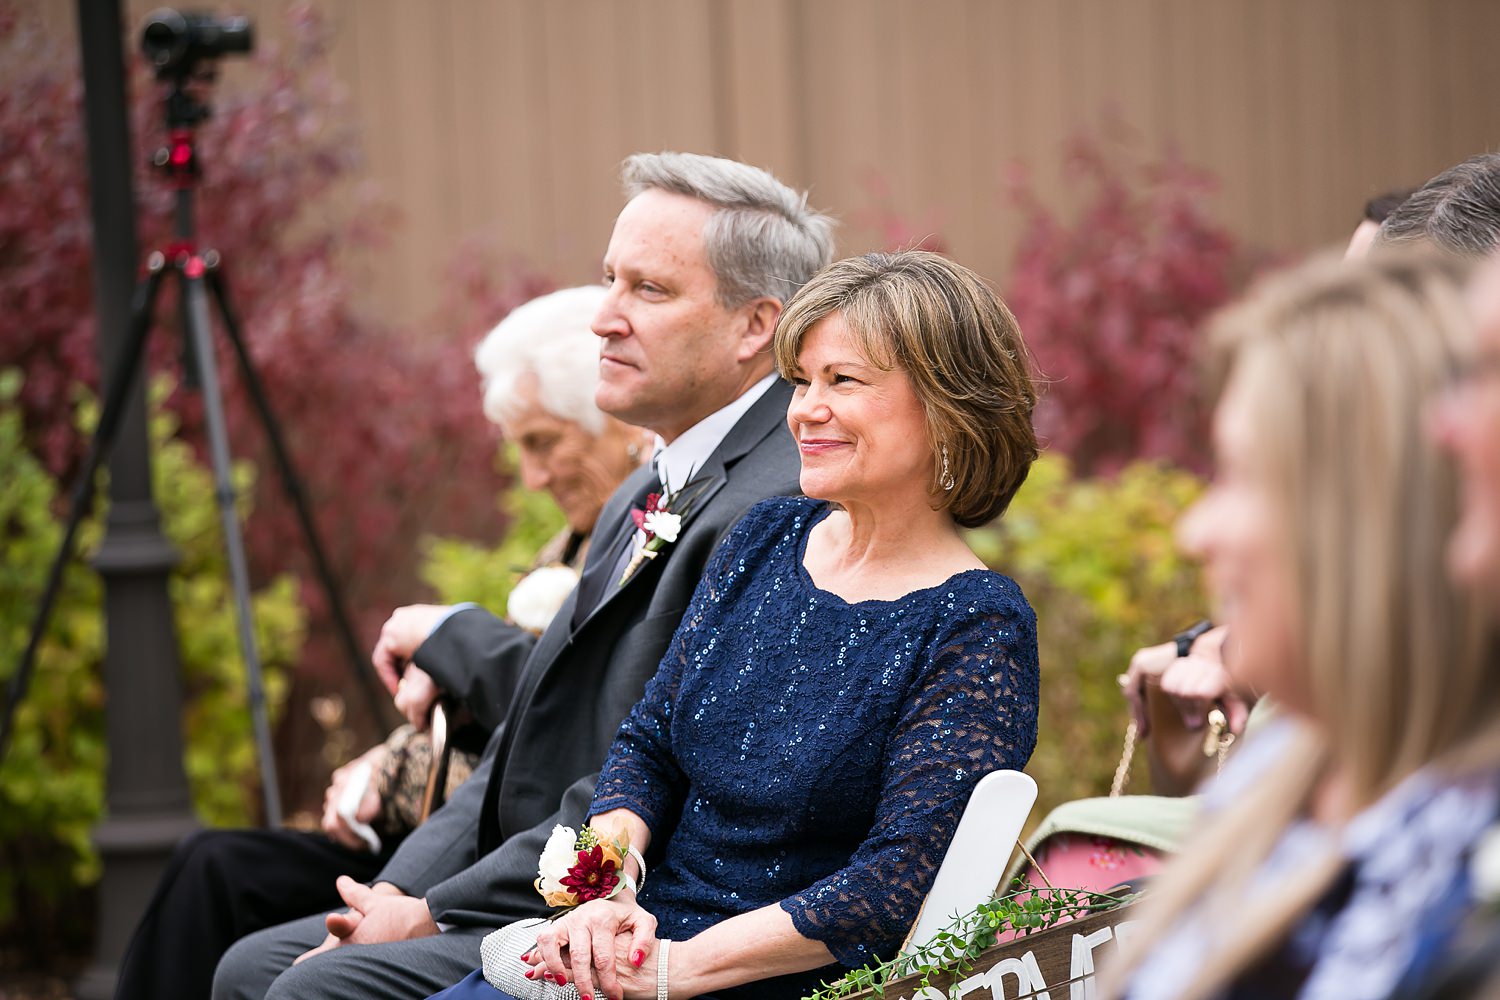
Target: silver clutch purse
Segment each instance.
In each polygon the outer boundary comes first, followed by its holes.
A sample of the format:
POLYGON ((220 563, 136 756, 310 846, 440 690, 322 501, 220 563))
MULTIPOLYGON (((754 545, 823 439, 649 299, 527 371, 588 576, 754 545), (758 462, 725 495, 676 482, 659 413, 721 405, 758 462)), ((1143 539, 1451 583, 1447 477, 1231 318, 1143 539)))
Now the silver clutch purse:
POLYGON ((486 981, 498 990, 520 1000, 580 1000, 576 986, 570 981, 565 987, 540 979, 527 979, 524 974, 527 967, 520 958, 535 946, 537 930, 548 921, 544 918, 532 918, 511 923, 482 938, 480 949, 482 973, 486 981))

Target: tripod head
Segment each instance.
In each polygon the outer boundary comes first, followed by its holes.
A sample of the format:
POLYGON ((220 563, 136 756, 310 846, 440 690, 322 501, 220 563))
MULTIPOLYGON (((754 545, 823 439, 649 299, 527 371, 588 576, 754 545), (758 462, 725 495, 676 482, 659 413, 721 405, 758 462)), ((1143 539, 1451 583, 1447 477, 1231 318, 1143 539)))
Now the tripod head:
POLYGON ((148 15, 141 32, 141 50, 153 67, 157 79, 167 85, 164 109, 171 145, 157 151, 153 163, 166 171, 180 190, 196 182, 199 172, 192 145, 192 130, 211 115, 205 92, 216 81, 218 57, 249 53, 253 47, 253 27, 248 17, 220 17, 161 8, 148 15))
MULTIPOLYGON (((154 152, 152 164, 164 173, 175 193, 175 241, 161 251, 164 258, 177 268, 203 274, 206 259, 197 254, 194 194, 202 173, 195 146, 195 129, 211 115, 207 95, 217 77, 217 61, 221 56, 248 53, 253 48, 253 29, 248 17, 225 17, 160 8, 148 15, 142 28, 140 47, 165 90, 163 104, 169 140, 154 152)), ((185 383, 189 388, 200 389, 192 337, 184 337, 182 355, 185 383)), ((189 330, 185 299, 179 299, 183 330, 189 330)))
POLYGON ((143 52, 156 68, 158 79, 188 75, 199 61, 229 54, 245 54, 253 49, 253 30, 250 20, 244 16, 219 17, 198 13, 185 14, 169 8, 161 8, 149 14, 143 27, 141 44, 143 52))

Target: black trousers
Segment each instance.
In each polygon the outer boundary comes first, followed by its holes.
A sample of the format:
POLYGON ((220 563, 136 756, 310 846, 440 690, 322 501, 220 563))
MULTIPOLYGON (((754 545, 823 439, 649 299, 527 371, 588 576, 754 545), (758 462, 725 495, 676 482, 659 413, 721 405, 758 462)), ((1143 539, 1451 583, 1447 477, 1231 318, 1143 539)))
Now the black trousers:
POLYGON ((344 905, 333 884, 340 874, 365 883, 379 872, 395 845, 386 845, 380 856, 343 847, 321 834, 286 830, 202 830, 179 843, 125 952, 115 993, 116 1000, 148 1000, 209 998, 215 969, 224 952, 238 939, 257 930, 344 905))

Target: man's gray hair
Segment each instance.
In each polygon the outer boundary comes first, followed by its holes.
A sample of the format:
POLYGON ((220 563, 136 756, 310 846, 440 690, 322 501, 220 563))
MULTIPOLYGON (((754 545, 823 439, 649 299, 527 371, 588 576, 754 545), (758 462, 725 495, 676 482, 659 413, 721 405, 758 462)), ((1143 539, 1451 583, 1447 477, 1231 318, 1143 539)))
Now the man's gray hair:
POLYGON ((499 425, 519 414, 518 384, 529 375, 536 379, 537 402, 553 416, 577 424, 595 437, 604 430, 604 416, 593 401, 598 377, 599 342, 590 325, 607 293, 601 284, 559 290, 529 301, 513 309, 477 346, 474 360, 483 382, 483 410, 489 419, 499 425))
POLYGON ((832 219, 807 207, 807 195, 793 190, 762 169, 724 158, 678 152, 638 153, 623 161, 622 180, 628 199, 653 188, 692 197, 717 207, 703 231, 706 252, 717 279, 717 297, 722 305, 732 308, 764 296, 785 303, 817 272, 831 261, 833 252, 832 219))
POLYGON ((1500 246, 1500 153, 1488 153, 1475 156, 1443 171, 1415 191, 1390 214, 1381 225, 1377 238, 1379 245, 1425 244, 1458 257, 1473 258, 1487 256, 1500 246))

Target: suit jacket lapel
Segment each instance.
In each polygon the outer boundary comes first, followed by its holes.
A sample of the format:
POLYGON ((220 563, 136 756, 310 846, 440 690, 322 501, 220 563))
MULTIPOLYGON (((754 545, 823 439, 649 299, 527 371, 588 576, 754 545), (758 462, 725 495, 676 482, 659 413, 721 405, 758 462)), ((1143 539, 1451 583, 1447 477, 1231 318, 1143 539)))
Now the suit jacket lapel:
MULTIPOLYGON (((643 498, 657 478, 649 466, 635 472, 608 500, 600 516, 600 523, 614 526, 608 545, 602 536, 591 549, 584 573, 574 596, 576 622, 553 621, 526 665, 520 687, 503 723, 494 765, 479 817, 480 853, 486 853, 500 842, 501 827, 498 804, 505 768, 519 727, 515 715, 529 711, 537 690, 556 663, 559 655, 598 615, 599 611, 626 592, 647 595, 640 580, 633 578, 621 586, 609 577, 620 545, 627 544, 634 528, 626 518, 637 492, 643 498), (585 604, 585 583, 599 591, 592 607, 585 604), (567 639, 562 639, 558 629, 571 626, 567 639)), ((743 456, 778 428, 783 428, 791 390, 787 383, 777 383, 764 393, 727 434, 700 474, 710 478, 696 511, 707 504, 726 482, 730 468, 743 456)), ((610 645, 590 651, 603 670, 610 657, 610 645)), ((648 564, 635 577, 654 576, 661 571, 648 564)), ((670 556, 670 544, 651 564, 659 563, 670 556)))
MULTIPOLYGON (((790 388, 784 381, 773 384, 733 427, 695 476, 693 485, 687 490, 696 493, 690 509, 683 515, 682 530, 686 531, 696 512, 705 508, 728 481, 728 470, 760 441, 785 423, 790 388)), ((586 606, 582 602, 586 594, 580 580, 579 599, 573 622, 575 636, 604 608, 624 594, 641 585, 641 578, 655 576, 653 567, 670 557, 673 547, 669 543, 652 559, 640 566, 622 583, 618 579, 597 581, 603 588, 592 603, 586 606)), ((603 564, 605 573, 621 550, 611 544, 611 560, 603 564)), ((633 527, 627 536, 634 537, 633 527)))
POLYGON ((659 480, 648 465, 631 475, 623 485, 631 487, 628 493, 623 489, 617 492, 629 496, 629 500, 621 504, 607 503, 600 513, 600 522, 610 526, 607 538, 599 538, 599 544, 593 548, 579 581, 572 622, 575 631, 606 596, 613 581, 609 579, 621 553, 628 544, 635 531, 634 523, 627 515, 632 508, 643 506, 647 495, 659 488, 659 480))
MULTIPOLYGON (((655 576, 655 566, 671 556, 673 545, 669 544, 657 552, 655 558, 646 560, 623 580, 613 571, 623 548, 630 545, 635 533, 633 524, 618 546, 612 545, 609 561, 600 563, 597 584, 601 588, 594 602, 581 614, 574 614, 574 636, 598 613, 625 594, 643 585, 642 579, 655 576)), ((692 506, 683 517, 680 531, 686 531, 694 516, 728 481, 723 464, 715 458, 696 476, 692 489, 698 494, 692 506)), ((580 597, 584 596, 580 588, 580 597)))

